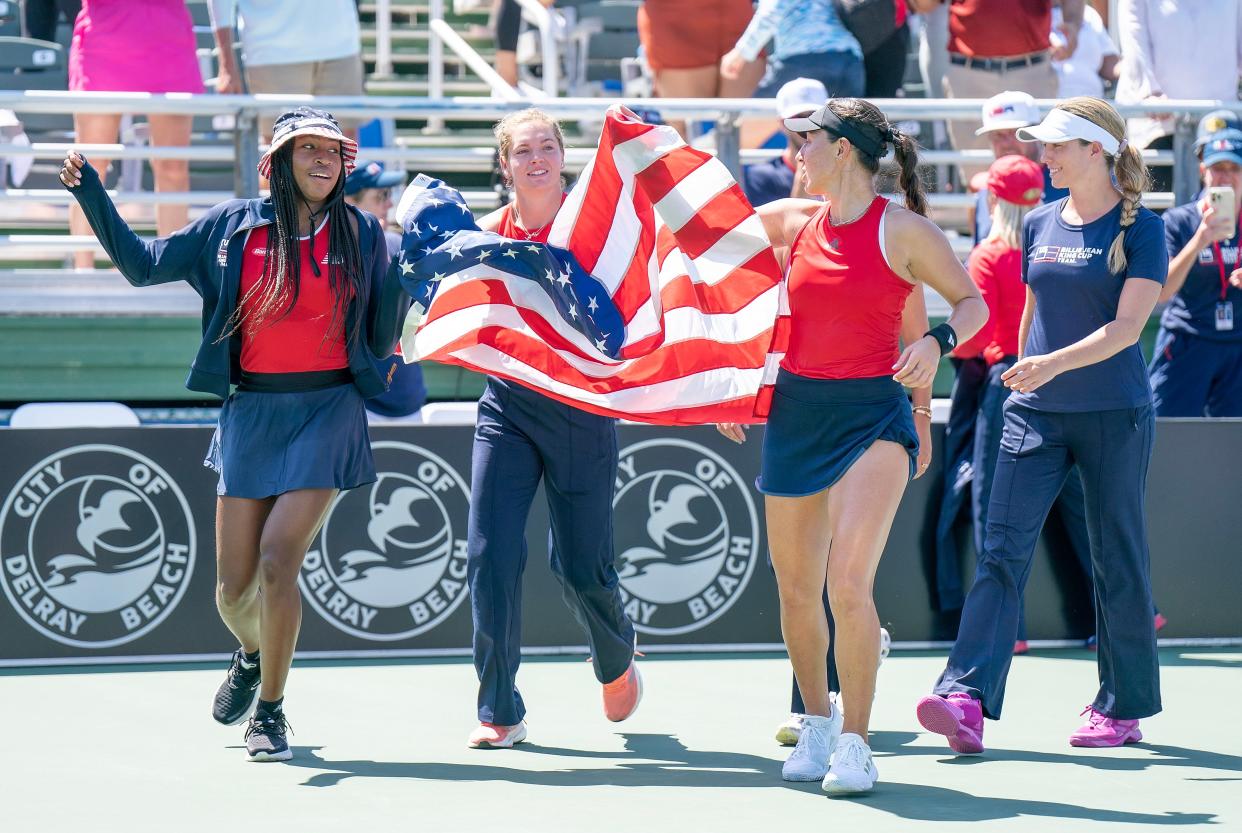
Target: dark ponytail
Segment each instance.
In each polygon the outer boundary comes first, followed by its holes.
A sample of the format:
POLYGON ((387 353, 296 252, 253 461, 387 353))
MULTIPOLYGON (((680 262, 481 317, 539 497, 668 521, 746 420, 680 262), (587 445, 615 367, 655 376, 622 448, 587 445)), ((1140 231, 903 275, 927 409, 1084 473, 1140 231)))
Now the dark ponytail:
POLYGON ((927 216, 928 204, 923 182, 918 171, 918 156, 916 143, 912 137, 894 127, 890 127, 890 134, 896 160, 900 167, 899 182, 905 196, 905 208, 922 216, 927 216))
MULTIPOLYGON (((871 102, 857 98, 838 98, 829 100, 828 109, 840 119, 850 121, 854 127, 879 140, 882 156, 884 147, 889 144, 893 145, 896 160, 900 167, 899 181, 905 195, 905 205, 907 209, 923 216, 927 215, 928 204, 922 180, 919 176, 917 145, 913 138, 891 125, 882 112, 871 102)), ((852 143, 860 164, 873 175, 879 172, 879 158, 864 150, 856 143, 852 143)))

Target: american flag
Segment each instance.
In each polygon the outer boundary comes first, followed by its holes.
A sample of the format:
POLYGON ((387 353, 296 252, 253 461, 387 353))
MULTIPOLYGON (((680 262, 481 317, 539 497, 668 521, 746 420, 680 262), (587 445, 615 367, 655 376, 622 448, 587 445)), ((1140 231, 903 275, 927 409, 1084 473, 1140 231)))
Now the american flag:
POLYGON ((403 224, 402 252, 393 264, 414 301, 401 345, 407 361, 426 359, 452 363, 511 380, 588 411, 661 425, 759 421, 764 417, 786 337, 788 319, 779 267, 762 223, 723 164, 709 154, 688 147, 672 128, 645 124, 625 108, 609 109, 597 152, 556 215, 547 244, 511 240, 479 230, 461 195, 438 180, 420 176, 406 189, 397 213, 403 224))

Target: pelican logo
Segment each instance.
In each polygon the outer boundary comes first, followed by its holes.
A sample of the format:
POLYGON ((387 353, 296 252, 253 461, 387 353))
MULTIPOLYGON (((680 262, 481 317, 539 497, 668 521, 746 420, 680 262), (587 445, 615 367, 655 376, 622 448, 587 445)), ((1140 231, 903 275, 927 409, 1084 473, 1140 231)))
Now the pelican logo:
POLYGON ((104 648, 131 642, 156 628, 177 606, 192 574, 196 549, 195 529, 187 501, 177 483, 157 463, 131 450, 111 445, 81 445, 58 452, 31 467, 10 491, 0 512, 0 581, 10 602, 26 622, 52 640, 75 647, 104 648))
POLYGON ((372 444, 378 475, 376 484, 342 493, 333 504, 315 544, 307 555, 298 579, 303 595, 321 616, 342 631, 367 640, 394 641, 413 637, 431 630, 449 616, 466 596, 466 525, 470 491, 460 475, 445 460, 417 446, 400 442, 385 441, 372 444))
POLYGON ((674 439, 659 439, 640 442, 621 450, 614 507, 618 515, 647 521, 620 526, 616 531, 618 559, 617 566, 625 609, 638 631, 647 633, 672 635, 693 632, 720 618, 739 597, 750 579, 758 550, 758 525, 754 503, 736 471, 719 455, 696 443, 674 439))

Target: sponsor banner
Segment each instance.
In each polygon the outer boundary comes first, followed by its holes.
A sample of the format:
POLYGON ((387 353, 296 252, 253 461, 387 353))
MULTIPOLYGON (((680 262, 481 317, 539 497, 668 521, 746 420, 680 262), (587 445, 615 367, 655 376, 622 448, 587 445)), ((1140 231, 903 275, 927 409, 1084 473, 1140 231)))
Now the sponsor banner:
MULTIPOLYGON (((214 609, 216 475, 201 463, 213 430, 202 426, 77 430, 0 430, 0 663, 225 654, 236 646, 214 609)), ((336 498, 297 578, 305 607, 299 650, 307 652, 469 651, 472 635, 467 569, 471 426, 372 427, 378 481, 336 498)), ((755 645, 781 642, 776 590, 767 552, 762 497, 752 486, 758 472, 763 429, 753 428, 745 445, 734 445, 709 428, 676 429, 621 425, 614 507, 615 549, 621 594, 643 645, 755 645)), ((1242 422, 1160 420, 1149 488, 1153 585, 1172 637, 1239 637, 1231 594, 1242 581, 1235 530, 1218 519, 1233 517, 1237 459, 1242 459, 1242 422), (1167 501, 1168 484, 1177 484, 1178 502, 1167 501)), ((909 484, 876 577, 876 600, 881 619, 899 642, 954 638, 956 616, 932 610, 932 544, 941 480, 938 458, 928 476, 909 484)), ((1052 528, 1037 553, 1025 603, 1031 638, 1086 637, 1092 629, 1090 594, 1052 528)), ((546 500, 536 495, 525 537, 528 564, 523 589, 523 644, 534 649, 584 645, 586 639, 562 601, 560 588, 547 567, 549 541, 546 500)), ((962 554, 967 581, 973 560, 964 526, 962 554)))

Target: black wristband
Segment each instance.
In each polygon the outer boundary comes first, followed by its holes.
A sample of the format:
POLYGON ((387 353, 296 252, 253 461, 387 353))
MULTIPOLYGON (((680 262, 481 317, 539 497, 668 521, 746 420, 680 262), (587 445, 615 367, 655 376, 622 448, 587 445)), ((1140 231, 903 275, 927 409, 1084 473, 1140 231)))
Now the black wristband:
POLYGON ((928 331, 925 336, 931 336, 938 342, 941 356, 945 355, 952 351, 957 345, 958 340, 955 332, 951 326, 947 323, 942 323, 928 331))

